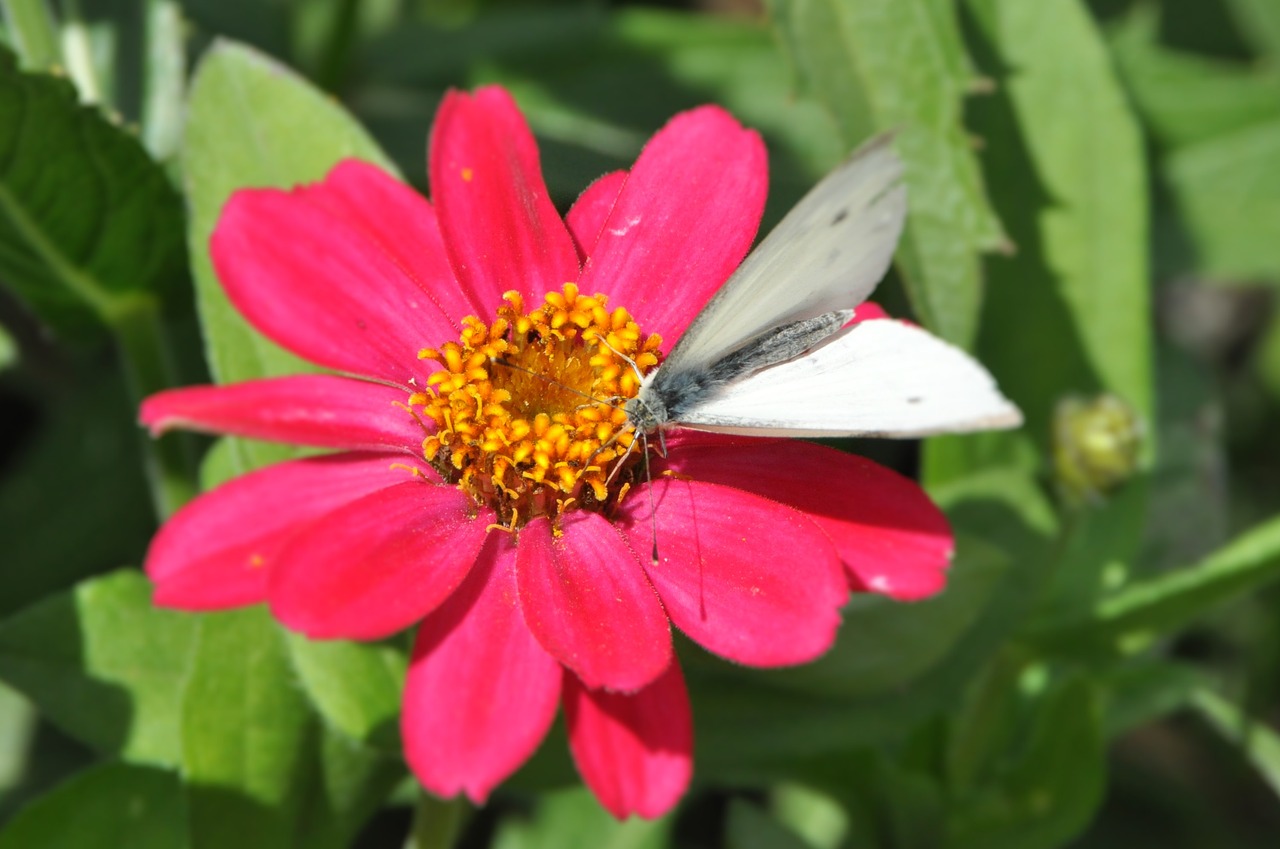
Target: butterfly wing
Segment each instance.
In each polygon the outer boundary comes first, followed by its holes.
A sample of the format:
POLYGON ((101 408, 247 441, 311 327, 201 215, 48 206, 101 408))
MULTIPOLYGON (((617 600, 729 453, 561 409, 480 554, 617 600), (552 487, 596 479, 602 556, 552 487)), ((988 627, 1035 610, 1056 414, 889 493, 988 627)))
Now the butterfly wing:
POLYGON ((1020 410, 999 392, 991 375, 968 354, 913 325, 881 318, 856 324, 804 356, 776 365, 732 383, 723 394, 710 398, 682 415, 676 425, 711 431, 768 436, 855 436, 908 437, 1018 426, 1022 421, 1020 410))
POLYGON ((703 369, 743 343, 776 326, 838 310, 852 310, 867 297, 888 269, 906 215, 906 192, 901 182, 903 165, 890 146, 891 137, 885 134, 870 141, 817 184, 752 252, 689 326, 654 377, 660 382, 680 372, 703 369))

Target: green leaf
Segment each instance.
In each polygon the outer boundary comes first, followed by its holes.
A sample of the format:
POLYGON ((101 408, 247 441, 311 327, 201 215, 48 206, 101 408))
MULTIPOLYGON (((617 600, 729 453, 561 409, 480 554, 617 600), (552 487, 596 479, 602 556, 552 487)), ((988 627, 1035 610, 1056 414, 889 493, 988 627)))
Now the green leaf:
POLYGON ((1245 39, 1253 43, 1258 51, 1266 55, 1272 62, 1280 58, 1280 6, 1272 0, 1227 0, 1226 5, 1233 13, 1238 29, 1245 39))
POLYGON ((832 795, 798 784, 786 783, 774 787, 770 794, 770 809, 779 821, 809 844, 820 849, 835 849, 846 844, 846 839, 850 832, 850 814, 832 795))
POLYGON ((502 821, 492 845, 496 849, 659 849, 668 845, 667 837, 670 830, 671 817, 651 821, 635 818, 620 822, 612 817, 586 789, 578 788, 542 795, 532 817, 508 817, 502 821))
POLYGON ((729 805, 726 824, 725 849, 813 849, 810 845, 783 824, 756 806, 741 799, 732 799, 729 805))
POLYGON ((313 641, 299 635, 289 634, 288 647, 297 675, 315 707, 329 724, 355 740, 376 742, 384 748, 398 749, 398 725, 401 692, 408 662, 405 651, 396 646, 376 643, 366 644, 341 641, 313 641))
POLYGON ((16 364, 19 358, 19 351, 17 343, 10 332, 4 326, 0 325, 0 371, 6 370, 16 364))
POLYGON ((1270 225, 1280 214, 1280 140, 1280 117, 1173 151, 1165 161, 1165 174, 1197 255, 1195 264, 1201 273, 1227 282, 1247 281, 1257 278, 1280 280, 1280 249, 1270 225))
POLYGON ((44 71, 63 65, 63 59, 59 41, 59 27, 50 0, 0 0, 0 9, 3 13, 3 20, 23 61, 23 67, 44 71))
POLYGON ((950 808, 948 847, 994 849, 1052 849, 1063 845, 1089 824, 1103 796, 1105 783, 1105 740, 1102 734, 1100 700, 1096 687, 1079 677, 1052 688, 1036 703, 1033 723, 1025 746, 1000 779, 967 798, 956 799, 950 808))
POLYGON ((153 608, 150 601, 151 585, 139 572, 125 569, 107 576, 83 582, 70 592, 50 598, 0 623, 0 676, 27 695, 62 729, 103 753, 116 754, 129 760, 169 765, 179 763, 180 683, 188 671, 197 623, 190 615, 153 608))
POLYGON ((1240 746, 1243 752, 1275 794, 1280 795, 1280 736, 1263 721, 1248 717, 1236 706, 1206 686, 1200 688, 1195 694, 1192 702, 1202 716, 1224 737, 1240 746))
MULTIPOLYGON (((1146 167, 1139 130, 1113 72, 1107 51, 1082 1, 1048 0, 1031 5, 1013 0, 969 0, 980 31, 977 50, 983 65, 1000 69, 997 95, 974 103, 974 128, 985 138, 991 195, 1018 248, 1015 257, 991 261, 987 305, 978 355, 1027 415, 1026 431, 1045 448, 1053 408, 1061 393, 1110 391, 1132 406, 1145 423, 1153 416, 1146 167)), ((1145 456, 1149 461, 1155 446, 1149 444, 1145 456)))
POLYGON ((1106 738, 1113 739, 1184 708, 1193 701, 1196 692, 1205 686, 1207 674, 1187 664, 1152 658, 1133 658, 1106 670, 1105 683, 1107 690, 1105 724, 1106 738))
POLYGON ((870 594, 853 596, 843 613, 843 624, 833 649, 812 663, 774 672, 770 676, 773 685, 817 695, 852 696, 872 696, 901 689, 936 664, 950 652, 961 635, 971 629, 986 610, 995 589, 1010 567, 1009 559, 992 553, 982 540, 963 536, 959 542, 963 553, 949 575, 946 591, 932 599, 906 604, 870 594))
POLYGON ((294 681, 283 636, 264 609, 254 609, 202 616, 192 672, 185 691, 182 712, 182 765, 188 796, 193 849, 235 847, 251 849, 291 845, 297 835, 306 778, 313 766, 309 754, 318 731, 305 699, 294 681))
POLYGON ((407 771, 399 755, 389 756, 360 745, 343 735, 326 730, 318 743, 318 763, 307 768, 305 780, 306 797, 298 807, 298 845, 307 849, 348 849, 367 820, 382 807, 393 790, 405 780, 407 771))
POLYGON ((183 275, 182 205, 163 171, 146 154, 136 138, 108 121, 97 109, 79 105, 73 87, 63 78, 18 72, 12 55, 0 47, 0 277, 46 321, 70 338, 101 320, 110 324, 146 305, 183 275))
POLYGON ((87 770, 34 802, 12 819, 0 834, 0 849, 83 849, 87 847, 128 847, 132 849, 183 849, 187 846, 183 800, 177 776, 159 769, 125 764, 105 764, 87 770))
POLYGON ((898 257, 912 303, 923 324, 960 346, 973 344, 982 298, 982 281, 979 254, 1005 244, 1001 228, 986 199, 977 160, 962 121, 965 96, 976 86, 952 3, 947 0, 772 0, 770 7, 784 44, 803 82, 835 117, 847 145, 851 147, 876 130, 896 130, 896 146, 906 163, 911 212, 898 257))
MULTIPOLYGON (((958 576, 972 569, 1002 574, 968 628, 946 634, 946 650, 924 669, 895 688, 869 693, 860 690, 860 682, 821 679, 811 683, 792 677, 803 670, 740 670, 680 643, 681 657, 694 703, 699 775, 706 779, 733 782, 775 781, 781 768, 791 775, 826 775, 839 769, 844 759, 868 746, 888 745, 899 740, 921 721, 953 711, 963 692, 996 648, 1020 626, 1045 582, 1044 564, 1055 528, 1053 515, 1029 477, 1004 471, 972 476, 936 491, 958 534, 958 555, 952 571, 958 576)), ((867 668, 883 665, 886 675, 895 649, 859 629, 855 619, 845 623, 851 661, 858 646, 875 656, 867 668)), ((909 647, 903 656, 908 664, 917 648, 909 647)))
MULTIPOLYGON (((37 711, 30 701, 0 681, 0 799, 6 799, 16 786, 20 784, 27 760, 32 752, 32 742, 37 722, 37 711)), ((3 806, 0 806, 0 821, 4 818, 3 806)))
POLYGON ((1128 654, 1148 646, 1154 641, 1182 627, 1224 601, 1255 590, 1280 577, 1280 518, 1275 518, 1244 533, 1197 565, 1137 582, 1099 600, 1087 611, 1054 619, 1038 620, 1029 634, 1042 648, 1074 654, 1097 652, 1128 654))
POLYGON ((1247 65, 1165 48, 1158 43, 1159 23, 1156 6, 1139 6, 1112 32, 1110 42, 1115 59, 1133 99, 1157 138, 1169 147, 1175 148, 1212 138, 1253 125, 1280 118, 1280 71, 1247 65))
MULTIPOLYGON (((221 209, 234 190, 247 187, 286 187, 321 179, 334 164, 348 156, 373 162, 395 173, 393 167, 364 130, 328 96, 314 88, 285 67, 247 47, 224 41, 215 43, 200 60, 191 86, 183 153, 184 176, 191 212, 188 236, 209 368, 217 381, 228 382, 318 370, 312 365, 280 348, 253 329, 230 304, 216 277, 207 248, 221 209)), ((280 458, 280 450, 240 442, 234 451, 242 468, 252 468, 280 458)))

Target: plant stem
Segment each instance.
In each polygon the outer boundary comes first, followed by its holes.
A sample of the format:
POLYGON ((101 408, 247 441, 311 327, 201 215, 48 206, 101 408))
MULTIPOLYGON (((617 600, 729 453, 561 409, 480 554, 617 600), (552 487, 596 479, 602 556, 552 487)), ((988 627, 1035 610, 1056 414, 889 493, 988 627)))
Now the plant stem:
MULTIPOLYGON (((134 402, 138 403, 149 394, 175 385, 177 376, 158 307, 151 302, 146 302, 134 309, 119 314, 112 323, 134 402)), ((170 434, 158 439, 151 439, 144 433, 141 437, 147 474, 151 489, 153 505, 161 522, 193 497, 197 491, 193 446, 188 435, 170 434)))
POLYGON ((419 794, 419 800, 414 810, 412 827, 403 849, 450 849, 454 844, 461 831, 464 820, 470 808, 466 801, 460 798, 452 800, 442 800, 424 792, 419 794))

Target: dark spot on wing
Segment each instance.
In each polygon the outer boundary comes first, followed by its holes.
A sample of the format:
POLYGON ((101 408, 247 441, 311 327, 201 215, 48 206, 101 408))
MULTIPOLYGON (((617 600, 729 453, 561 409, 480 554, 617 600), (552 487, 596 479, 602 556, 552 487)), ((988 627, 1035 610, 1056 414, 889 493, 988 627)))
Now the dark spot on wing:
POLYGON ((849 212, 847 208, 839 210, 832 220, 830 225, 834 226, 839 224, 848 218, 849 212))
POLYGON ((913 405, 918 404, 923 402, 923 398, 916 396, 907 398, 907 403, 913 405))

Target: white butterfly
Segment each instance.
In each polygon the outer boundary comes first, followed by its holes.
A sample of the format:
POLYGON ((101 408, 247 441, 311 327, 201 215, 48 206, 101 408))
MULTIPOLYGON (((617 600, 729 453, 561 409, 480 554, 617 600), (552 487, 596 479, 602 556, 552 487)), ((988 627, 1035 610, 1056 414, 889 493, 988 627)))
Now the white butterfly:
POLYGON ((871 140, 815 186, 760 244, 699 313, 660 366, 644 378, 637 396, 625 404, 630 424, 642 434, 674 427, 765 436, 866 436, 905 437, 1019 426, 1023 418, 1017 407, 1000 393, 991 374, 965 352, 910 324, 885 318, 844 326, 886 273, 904 224, 907 204, 902 162, 891 149, 889 135, 871 140))

